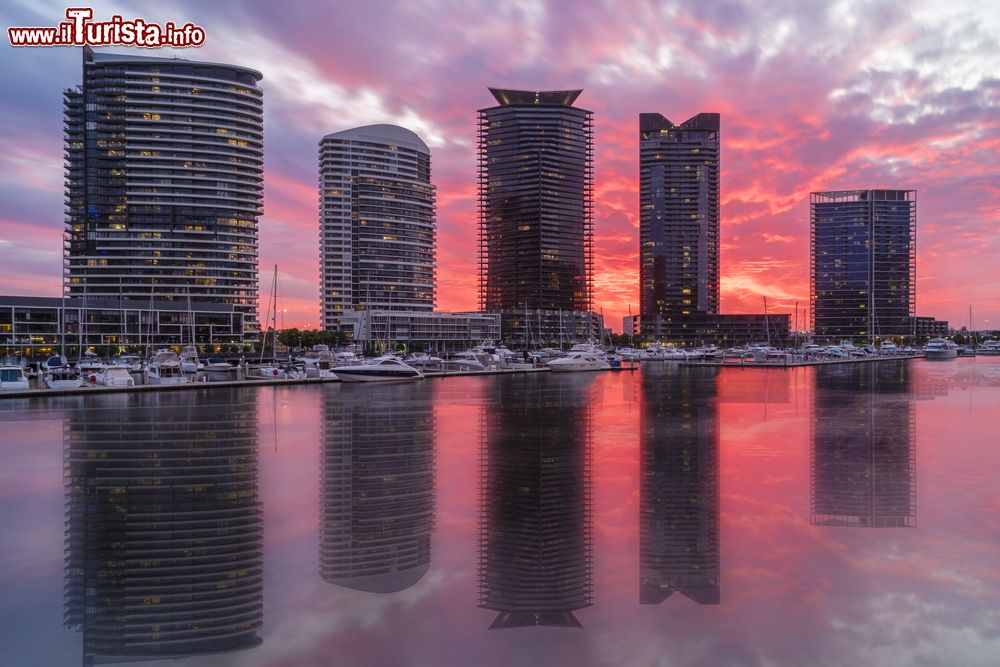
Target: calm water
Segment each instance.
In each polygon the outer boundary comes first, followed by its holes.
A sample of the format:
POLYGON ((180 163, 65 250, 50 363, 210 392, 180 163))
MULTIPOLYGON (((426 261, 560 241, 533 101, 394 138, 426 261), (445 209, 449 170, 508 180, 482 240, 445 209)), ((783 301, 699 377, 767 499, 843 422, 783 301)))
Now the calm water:
POLYGON ((1000 663, 1000 357, 934 363, 923 361, 792 369, 683 369, 667 364, 644 364, 640 372, 452 378, 408 384, 263 387, 0 401, 0 591, 0 664, 58 666, 123 659, 178 665, 992 665, 1000 663))

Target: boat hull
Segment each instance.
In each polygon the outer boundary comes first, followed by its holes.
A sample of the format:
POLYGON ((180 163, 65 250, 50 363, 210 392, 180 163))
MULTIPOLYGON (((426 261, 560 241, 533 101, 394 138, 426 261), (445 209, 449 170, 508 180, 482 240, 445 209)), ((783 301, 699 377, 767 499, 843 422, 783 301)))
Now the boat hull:
POLYGON ((610 364, 595 364, 591 363, 581 364, 562 364, 550 363, 548 366, 552 372, 582 372, 608 370, 610 369, 610 364))
POLYGON ((381 372, 377 369, 364 370, 356 369, 334 369, 333 372, 342 382, 393 382, 417 380, 422 378, 421 374, 410 371, 402 370, 386 370, 381 372))

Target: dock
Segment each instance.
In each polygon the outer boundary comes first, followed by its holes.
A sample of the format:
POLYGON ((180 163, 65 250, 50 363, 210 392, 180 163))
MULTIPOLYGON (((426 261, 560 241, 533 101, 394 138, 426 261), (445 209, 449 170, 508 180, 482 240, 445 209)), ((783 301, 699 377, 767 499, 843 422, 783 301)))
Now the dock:
MULTIPOLYGON (((110 387, 87 385, 77 388, 61 389, 36 388, 25 390, 0 392, 0 399, 49 397, 60 396, 95 395, 156 391, 176 391, 221 388, 325 384, 343 382, 338 378, 286 378, 282 379, 260 378, 209 381, 202 375, 202 380, 179 384, 144 384, 127 387, 110 387)), ((486 376, 552 372, 547 366, 534 368, 445 371, 428 371, 423 373, 424 379, 435 379, 459 376, 486 376)))

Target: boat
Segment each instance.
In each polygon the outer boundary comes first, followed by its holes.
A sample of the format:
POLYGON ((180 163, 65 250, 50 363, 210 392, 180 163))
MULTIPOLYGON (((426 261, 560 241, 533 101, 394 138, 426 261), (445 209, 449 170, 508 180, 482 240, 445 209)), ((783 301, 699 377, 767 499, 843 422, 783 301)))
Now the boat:
POLYGON ((88 350, 84 352, 83 357, 77 362, 77 367, 82 375, 96 374, 102 371, 105 365, 98 355, 88 350))
POLYGON ((330 369, 334 366, 339 364, 335 363, 335 357, 326 344, 317 344, 312 347, 312 350, 297 360, 303 364, 303 369, 307 378, 327 378, 332 376, 330 369))
POLYGON ((594 371, 610 369, 610 364, 603 358, 595 354, 583 352, 572 352, 564 357, 550 361, 547 365, 552 371, 569 372, 594 371))
POLYGON ((617 354, 625 361, 635 362, 640 361, 642 354, 641 350, 630 347, 622 347, 617 350, 617 354))
POLYGON ((127 367, 120 365, 107 365, 97 377, 96 383, 106 387, 129 387, 134 386, 135 382, 127 367))
POLYGON ((975 348, 971 346, 964 346, 958 348, 958 357, 973 357, 977 356, 977 352, 975 348))
POLYGON ((414 380, 423 378, 422 373, 393 355, 385 355, 360 364, 341 366, 331 369, 334 374, 341 380, 345 382, 365 382, 414 380))
POLYGON ((275 379, 286 379, 288 375, 286 370, 277 364, 264 364, 257 366, 254 370, 253 375, 258 378, 275 379))
POLYGON ((230 374, 235 372, 238 369, 230 363, 221 359, 209 358, 205 364, 203 369, 206 373, 223 374, 230 374))
POLYGON ((724 351, 719 349, 716 345, 708 345, 707 346, 697 347, 694 351, 696 358, 707 359, 720 359, 724 358, 724 351))
POLYGON ((445 370, 460 371, 479 371, 486 370, 486 366, 475 352, 471 351, 457 352, 449 359, 444 361, 442 366, 445 370))
POLYGON ((987 340, 982 342, 977 352, 981 355, 1000 355, 1000 341, 992 340, 987 340))
POLYGON ((203 369, 203 364, 200 363, 196 346, 192 345, 183 346, 179 359, 182 372, 185 373, 193 374, 203 369))
POLYGON ((79 388, 82 383, 81 375, 79 369, 70 366, 66 360, 65 356, 59 355, 54 355, 46 360, 43 366, 44 380, 47 387, 51 389, 68 389, 79 388))
POLYGON ((183 374, 178 357, 173 351, 163 350, 156 353, 147 364, 146 382, 150 384, 182 384, 190 382, 190 378, 183 374))
POLYGON ((432 356, 422 352, 415 352, 403 359, 404 363, 421 370, 435 370, 443 368, 444 362, 442 358, 436 356, 432 356))
POLYGON ((29 381, 21 367, 16 365, 4 365, 0 367, 0 391, 10 391, 27 390, 30 388, 29 381))
POLYGON ((958 346, 952 341, 940 338, 936 338, 928 341, 924 349, 925 357, 928 360, 948 360, 957 358, 958 354, 958 346))
POLYGON ((124 367, 133 372, 142 372, 142 362, 140 357, 129 355, 123 355, 109 360, 111 365, 124 367))
POLYGON ((883 341, 880 345, 878 351, 879 355, 896 355, 901 353, 897 345, 891 341, 883 341))

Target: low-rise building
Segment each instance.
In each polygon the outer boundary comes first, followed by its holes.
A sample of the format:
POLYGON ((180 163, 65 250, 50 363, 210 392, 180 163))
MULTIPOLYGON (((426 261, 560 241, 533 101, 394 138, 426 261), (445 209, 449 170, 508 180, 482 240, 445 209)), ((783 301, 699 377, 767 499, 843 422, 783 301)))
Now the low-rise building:
POLYGON ((356 341, 375 348, 390 348, 398 345, 417 346, 440 352, 464 350, 485 340, 499 341, 501 337, 500 313, 468 312, 439 312, 380 310, 358 310, 347 312, 339 317, 339 328, 356 341))

